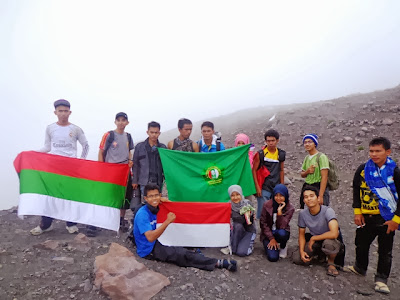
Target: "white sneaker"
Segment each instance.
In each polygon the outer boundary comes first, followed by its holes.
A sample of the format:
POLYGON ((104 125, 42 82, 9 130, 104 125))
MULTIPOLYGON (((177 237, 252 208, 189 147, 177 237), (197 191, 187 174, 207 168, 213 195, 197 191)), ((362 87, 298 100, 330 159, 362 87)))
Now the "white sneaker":
POLYGON ((39 226, 36 227, 31 230, 30 231, 31 234, 35 236, 42 234, 43 232, 47 232, 52 230, 53 229, 52 225, 46 229, 41 229, 41 227, 39 226))
POLYGON ((228 247, 220 249, 221 252, 226 255, 230 254, 230 248, 228 245, 228 247))
POLYGON ((283 259, 287 257, 287 247, 283 248, 281 248, 279 252, 279 257, 283 259))
POLYGON ((71 226, 66 226, 67 231, 71 234, 78 233, 79 231, 78 227, 75 225, 71 226))

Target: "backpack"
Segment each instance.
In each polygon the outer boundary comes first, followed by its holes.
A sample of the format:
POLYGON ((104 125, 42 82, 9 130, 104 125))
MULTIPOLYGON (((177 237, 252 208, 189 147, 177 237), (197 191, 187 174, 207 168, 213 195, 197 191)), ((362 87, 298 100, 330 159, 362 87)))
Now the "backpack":
MULTIPOLYGON (((328 157, 329 167, 327 184, 330 190, 334 190, 338 189, 339 185, 338 171, 337 167, 334 162, 330 159, 328 157)), ((319 163, 320 156, 323 154, 320 151, 317 155, 317 162, 319 163)))
MULTIPOLYGON (((106 144, 104 148, 104 156, 103 154, 104 160, 105 160, 107 153, 107 152, 114 140, 114 131, 112 130, 110 131, 109 132, 109 136, 106 142, 106 144)), ((132 139, 132 138, 129 132, 128 134, 127 132, 128 144, 131 145, 132 139)))
MULTIPOLYGON (((262 166, 264 158, 263 160, 264 156, 265 158, 264 149, 266 148, 264 148, 262 149, 257 152, 259 156, 259 164, 258 168, 259 170, 261 166, 262 166)), ((281 149, 277 148, 278 152, 278 158, 279 162, 281 162, 282 156, 282 151, 285 152, 281 149)))

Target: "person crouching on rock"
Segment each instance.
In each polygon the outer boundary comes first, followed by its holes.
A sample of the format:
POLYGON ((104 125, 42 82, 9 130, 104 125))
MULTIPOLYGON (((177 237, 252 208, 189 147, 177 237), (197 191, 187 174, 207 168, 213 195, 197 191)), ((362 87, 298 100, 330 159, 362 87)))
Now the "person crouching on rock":
POLYGON ((147 184, 144 189, 144 197, 146 204, 138 210, 135 216, 134 223, 134 235, 137 248, 137 254, 141 257, 175 264, 182 267, 192 267, 204 270, 211 271, 217 268, 225 268, 231 271, 237 271, 237 262, 232 260, 209 258, 200 253, 190 251, 182 247, 165 246, 160 243, 158 239, 170 224, 175 220, 176 216, 173 212, 169 212, 165 221, 157 228, 157 214, 159 210, 159 205, 161 201, 161 190, 156 184, 147 184))
MULTIPOLYGON (((256 229, 253 222, 255 209, 254 209, 249 200, 245 199, 243 195, 242 188, 238 185, 232 185, 227 189, 231 199, 231 232, 230 245, 232 253, 242 257, 250 255, 253 251, 254 245, 254 241, 256 237, 256 229)), ((220 249, 224 254, 228 254, 230 252, 229 248, 220 249)))
POLYGON ((299 235, 298 241, 299 245, 299 251, 294 252, 292 259, 295 264, 309 265, 314 258, 320 262, 325 262, 327 257, 327 275, 336 277, 339 274, 337 268, 342 268, 344 264, 345 250, 336 215, 333 209, 324 205, 321 205, 318 198, 319 194, 317 187, 311 186, 306 186, 303 191, 304 201, 307 207, 300 212, 298 219, 299 235), (311 232, 306 234, 306 228, 311 232))
POLYGON ((262 210, 260 221, 260 225, 261 231, 260 238, 264 246, 265 252, 269 261, 274 262, 278 261, 280 256, 282 258, 287 258, 287 242, 290 236, 290 228, 289 224, 295 209, 289 202, 289 193, 287 187, 282 184, 277 184, 273 190, 272 199, 271 199, 264 203, 262 210))

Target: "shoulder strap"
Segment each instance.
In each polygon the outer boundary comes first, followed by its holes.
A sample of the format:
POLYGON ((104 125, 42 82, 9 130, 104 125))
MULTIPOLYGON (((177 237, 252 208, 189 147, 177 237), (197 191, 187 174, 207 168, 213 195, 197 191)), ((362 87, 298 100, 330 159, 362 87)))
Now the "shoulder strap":
POLYGON ((322 154, 323 153, 319 152, 318 153, 316 157, 316 162, 318 163, 318 167, 320 170, 320 158, 322 154))
POLYGON ((128 148, 129 148, 132 142, 132 138, 130 133, 127 133, 128 143, 128 148))
POLYGON ((111 145, 114 140, 114 131, 112 130, 108 132, 109 134, 109 136, 108 136, 104 150, 104 153, 103 155, 104 161, 107 154, 107 152, 111 145))
POLYGON ((218 138, 216 141, 216 151, 220 151, 221 149, 221 142, 218 138))
POLYGON ((263 149, 262 149, 258 151, 259 159, 259 164, 258 169, 259 169, 261 168, 264 156, 264 154, 263 149))

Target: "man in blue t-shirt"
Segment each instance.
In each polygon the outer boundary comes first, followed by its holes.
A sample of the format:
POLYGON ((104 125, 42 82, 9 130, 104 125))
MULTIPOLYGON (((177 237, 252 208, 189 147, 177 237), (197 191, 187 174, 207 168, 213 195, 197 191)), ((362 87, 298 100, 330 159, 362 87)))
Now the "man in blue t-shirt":
POLYGON ((172 263, 184 267, 193 267, 205 270, 211 271, 216 268, 225 268, 231 271, 236 271, 237 265, 235 260, 209 258, 200 253, 191 251, 181 247, 165 246, 160 243, 158 239, 169 225, 177 218, 173 212, 168 213, 166 221, 157 228, 157 214, 159 210, 159 206, 161 199, 161 192, 159 187, 154 184, 147 184, 144 189, 144 197, 146 204, 137 211, 134 220, 134 227, 133 232, 137 248, 137 254, 141 257, 148 259, 152 259, 172 263))

